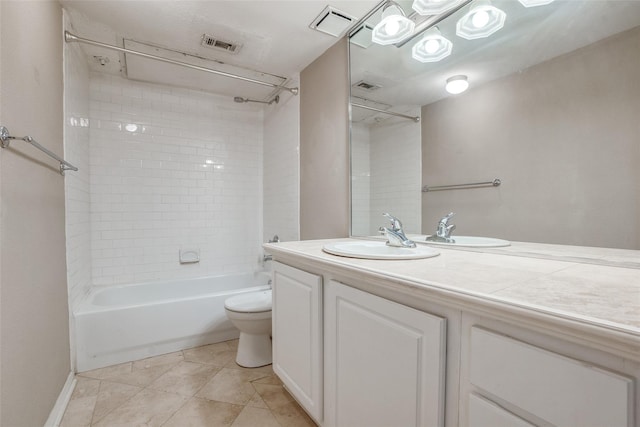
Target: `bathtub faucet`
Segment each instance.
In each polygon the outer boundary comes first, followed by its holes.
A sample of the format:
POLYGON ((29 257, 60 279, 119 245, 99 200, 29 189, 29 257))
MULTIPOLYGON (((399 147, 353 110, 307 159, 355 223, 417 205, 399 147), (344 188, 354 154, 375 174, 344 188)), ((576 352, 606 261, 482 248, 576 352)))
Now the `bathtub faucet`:
MULTIPOLYGON (((280 241, 279 237, 276 233, 272 238, 268 240, 268 243, 279 243, 280 241)), ((264 254, 263 257, 263 263, 269 261, 271 261, 273 258, 271 254, 264 254)))
POLYGON ((386 245, 396 247, 415 248, 416 246, 415 242, 407 238, 403 230, 402 222, 397 218, 393 216, 388 213, 383 213, 383 216, 390 220, 392 226, 388 227, 380 227, 378 231, 388 239, 386 245))

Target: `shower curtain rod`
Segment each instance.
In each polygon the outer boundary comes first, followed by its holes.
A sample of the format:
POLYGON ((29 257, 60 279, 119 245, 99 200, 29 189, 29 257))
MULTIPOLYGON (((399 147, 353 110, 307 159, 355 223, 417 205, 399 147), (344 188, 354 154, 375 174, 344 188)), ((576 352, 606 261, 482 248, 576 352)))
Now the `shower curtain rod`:
POLYGON ((135 55, 192 69, 206 72, 218 75, 274 88, 288 91, 294 95, 298 95, 299 90, 298 86, 292 88, 241 76, 234 74, 216 70, 162 57, 112 45, 111 45, 77 36, 65 30, 65 42, 77 42, 105 48, 135 55))
POLYGON ((386 114, 400 117, 405 118, 411 120, 415 122, 419 122, 421 117, 405 115, 403 114, 385 110, 379 109, 372 107, 366 106, 361 104, 353 103, 352 101, 351 105, 357 107, 365 109, 382 113, 386 114))

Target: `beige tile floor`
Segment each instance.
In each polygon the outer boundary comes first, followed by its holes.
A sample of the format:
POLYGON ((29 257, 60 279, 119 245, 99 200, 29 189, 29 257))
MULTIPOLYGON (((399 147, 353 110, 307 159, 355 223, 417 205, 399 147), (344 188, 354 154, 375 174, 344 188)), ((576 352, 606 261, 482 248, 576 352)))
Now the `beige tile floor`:
POLYGON ((271 366, 251 369, 242 368, 235 363, 237 339, 81 373, 77 374, 77 384, 62 420, 61 427, 113 427, 120 426, 209 427, 228 426, 237 427, 306 427, 315 425, 283 387, 281 382, 274 374, 271 366))

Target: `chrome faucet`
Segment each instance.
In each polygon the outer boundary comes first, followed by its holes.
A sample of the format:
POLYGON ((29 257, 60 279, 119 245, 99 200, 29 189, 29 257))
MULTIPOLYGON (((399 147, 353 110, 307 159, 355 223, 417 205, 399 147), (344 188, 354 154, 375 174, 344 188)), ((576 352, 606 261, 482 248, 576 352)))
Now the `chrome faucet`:
POLYGON ((451 238, 451 233, 455 230, 456 226, 453 224, 449 224, 449 220, 456 214, 454 212, 450 212, 449 214, 439 220, 437 227, 436 233, 426 238, 427 241, 431 241, 451 243, 455 242, 455 240, 451 238))
POLYGON ((407 238, 403 230, 402 224, 400 220, 393 216, 388 213, 383 213, 383 216, 390 220, 392 226, 388 227, 380 227, 379 232, 387 238, 386 244, 389 246, 398 247, 413 248, 417 247, 416 246, 415 242, 407 238))
MULTIPOLYGON (((263 263, 268 261, 272 261, 273 260, 273 256, 270 254, 263 254, 263 263)), ((268 243, 278 243, 281 241, 276 233, 273 238, 268 240, 268 243)))

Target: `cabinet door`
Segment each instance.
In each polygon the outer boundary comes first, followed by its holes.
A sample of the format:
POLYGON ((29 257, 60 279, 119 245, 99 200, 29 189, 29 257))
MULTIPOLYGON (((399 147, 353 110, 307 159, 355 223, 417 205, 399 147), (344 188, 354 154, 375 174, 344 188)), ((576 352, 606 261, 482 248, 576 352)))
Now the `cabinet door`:
POLYGON ((633 380, 619 374, 530 345, 503 335, 497 334, 474 326, 471 330, 470 383, 482 390, 555 426, 590 426, 629 427, 633 425, 633 380))
POLYGON ((496 404, 485 399, 473 393, 469 397, 469 427, 535 427, 535 426, 502 408, 496 404))
POLYGON ((273 340, 273 368, 288 390, 313 418, 318 422, 322 421, 323 406, 322 333, 322 277, 278 263, 274 263, 273 286, 272 336, 273 340))
POLYGON ((446 320, 355 289, 331 280, 325 290, 325 425, 350 427, 399 426, 443 426, 444 410, 445 338, 446 320))

